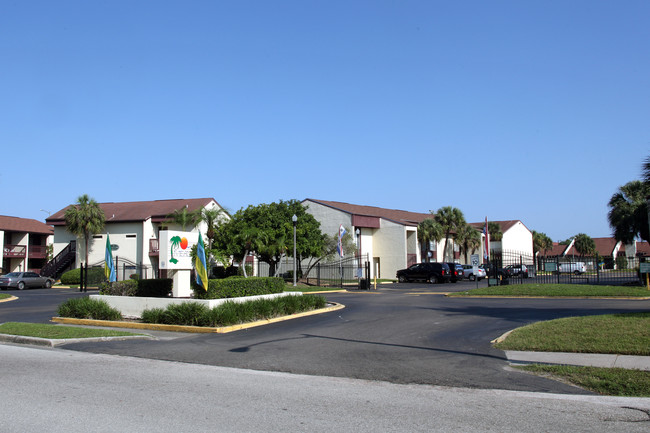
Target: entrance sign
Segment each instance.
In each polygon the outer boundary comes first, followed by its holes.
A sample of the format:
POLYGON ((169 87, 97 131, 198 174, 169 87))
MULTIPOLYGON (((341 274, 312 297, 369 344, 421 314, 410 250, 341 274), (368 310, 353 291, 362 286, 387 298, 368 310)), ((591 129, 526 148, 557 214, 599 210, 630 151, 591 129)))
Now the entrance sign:
POLYGON ((159 268, 171 271, 168 276, 173 279, 172 297, 190 297, 192 293, 191 288, 191 271, 193 267, 191 256, 192 247, 198 243, 198 232, 190 232, 163 230, 159 232, 159 268))

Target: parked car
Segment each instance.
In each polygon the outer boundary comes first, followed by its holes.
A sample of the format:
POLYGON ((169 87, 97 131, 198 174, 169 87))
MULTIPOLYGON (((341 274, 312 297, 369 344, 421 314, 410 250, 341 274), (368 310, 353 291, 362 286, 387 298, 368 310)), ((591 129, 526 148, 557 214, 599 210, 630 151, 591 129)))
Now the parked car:
POLYGON ((512 265, 509 265, 504 268, 504 270, 508 275, 510 277, 519 277, 528 278, 529 276, 528 269, 526 265, 524 264, 516 264, 512 265))
POLYGON ((478 267, 485 269, 488 278, 508 278, 509 276, 507 272, 504 268, 498 268, 492 263, 488 264, 483 264, 478 267))
POLYGON ((461 264, 453 263, 447 263, 448 267, 449 266, 451 278, 450 279, 451 282, 455 283, 462 280, 464 276, 464 270, 461 264))
POLYGON ((573 263, 560 263, 558 266, 558 271, 555 273, 573 273, 577 276, 586 272, 586 266, 584 262, 575 262, 573 263))
POLYGON ((480 282, 480 280, 486 277, 486 270, 480 267, 477 267, 477 272, 475 275, 474 271, 474 267, 471 265, 463 265, 464 275, 464 277, 471 281, 475 281, 477 278, 480 282))
POLYGON ((398 270, 396 276, 399 282, 407 282, 419 280, 422 281, 427 281, 431 283, 444 283, 449 281, 451 277, 449 266, 444 263, 419 263, 413 265, 406 269, 398 270))
POLYGON ((8 288, 16 288, 20 290, 36 287, 41 288, 49 288, 53 285, 54 281, 52 278, 40 276, 40 275, 34 272, 12 272, 0 277, 0 287, 3 291, 8 288))

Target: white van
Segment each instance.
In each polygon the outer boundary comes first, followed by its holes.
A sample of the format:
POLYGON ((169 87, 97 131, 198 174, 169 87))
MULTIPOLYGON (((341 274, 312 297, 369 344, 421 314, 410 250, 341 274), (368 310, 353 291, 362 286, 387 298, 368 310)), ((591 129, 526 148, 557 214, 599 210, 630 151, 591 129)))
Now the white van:
POLYGON ((573 263, 562 263, 558 264, 558 273, 573 273, 577 276, 586 272, 586 266, 584 262, 575 262, 573 263))

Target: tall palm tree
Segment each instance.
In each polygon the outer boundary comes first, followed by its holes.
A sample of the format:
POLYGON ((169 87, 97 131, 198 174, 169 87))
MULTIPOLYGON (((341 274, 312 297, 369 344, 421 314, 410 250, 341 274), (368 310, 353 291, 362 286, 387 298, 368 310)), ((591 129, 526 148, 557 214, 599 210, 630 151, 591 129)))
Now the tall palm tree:
POLYGON ((596 248, 594 240, 589 236, 583 233, 579 233, 574 239, 574 246, 577 252, 582 256, 588 255, 592 255, 596 252, 596 248))
MULTIPOLYGON (((627 183, 619 188, 618 192, 611 197, 608 206, 610 209, 608 213, 608 220, 614 236, 617 241, 621 241, 627 244, 632 242, 638 237, 650 242, 650 231, 648 223, 648 208, 646 198, 650 193, 650 184, 636 180, 627 183)), ((650 170, 649 166, 646 170, 650 170)), ((646 175, 650 175, 649 171, 646 175)))
POLYGON ((433 218, 427 218, 418 224, 417 233, 419 243, 420 241, 422 256, 426 256, 426 262, 430 262, 430 259, 426 253, 430 250, 428 244, 432 241, 439 242, 442 238, 444 233, 441 226, 433 218))
POLYGON ((104 213, 97 202, 85 193, 77 198, 77 203, 66 210, 64 216, 67 230, 78 237, 83 238, 85 249, 85 254, 84 263, 88 266, 89 245, 89 241, 92 235, 99 233, 103 230, 105 223, 105 217, 104 213))
POLYGON ((490 241, 500 242, 502 240, 503 236, 500 225, 498 223, 494 222, 488 222, 488 230, 490 241))
POLYGON ((208 240, 209 249, 212 249, 212 247, 216 233, 216 227, 217 223, 221 221, 223 216, 225 213, 223 209, 217 208, 209 209, 205 208, 201 210, 200 221, 206 222, 207 227, 206 236, 208 240))
POLYGON ((200 222, 201 214, 201 210, 189 211, 187 206, 176 210, 171 213, 167 217, 170 222, 175 223, 181 226, 183 231, 185 231, 187 227, 193 228, 200 222))
POLYGON ((446 261, 446 252, 448 241, 452 232, 455 232, 465 224, 466 224, 464 216, 460 209, 450 206, 439 208, 434 215, 434 218, 442 228, 445 234, 445 240, 443 248, 443 261, 446 261))
POLYGON ((481 233, 476 229, 468 224, 466 224, 457 231, 457 239, 464 254, 465 263, 468 263, 468 253, 469 253, 479 248, 481 244, 481 233))
POLYGON ((537 252, 542 251, 547 251, 551 249, 553 245, 552 239, 544 233, 535 231, 533 230, 532 234, 533 236, 533 255, 536 256, 537 252))

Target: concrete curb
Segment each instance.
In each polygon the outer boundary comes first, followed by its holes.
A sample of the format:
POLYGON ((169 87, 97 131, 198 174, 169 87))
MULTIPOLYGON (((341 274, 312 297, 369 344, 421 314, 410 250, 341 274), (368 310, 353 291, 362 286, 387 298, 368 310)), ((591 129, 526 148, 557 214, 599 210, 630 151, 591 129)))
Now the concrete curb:
POLYGON ((149 335, 122 336, 108 337, 74 338, 75 339, 49 339, 34 337, 23 336, 4 334, 0 334, 0 342, 5 342, 19 344, 24 344, 49 347, 54 347, 67 344, 82 342, 94 342, 135 339, 154 339, 156 338, 149 335))
POLYGON ((150 324, 135 322, 108 321, 84 319, 77 319, 57 317, 52 318, 52 322, 67 324, 124 328, 161 331, 188 333, 226 333, 284 321, 339 310, 345 308, 344 304, 332 303, 332 306, 316 310, 270 319, 224 327, 206 327, 190 326, 150 324))
POLYGON ((0 300, 0 303, 5 302, 13 301, 19 299, 18 297, 12 295, 11 297, 4 299, 0 300))

